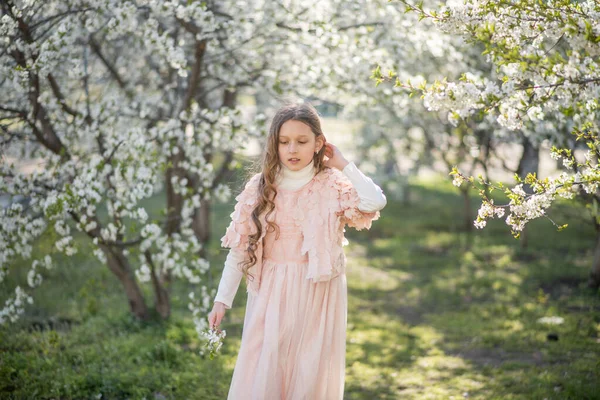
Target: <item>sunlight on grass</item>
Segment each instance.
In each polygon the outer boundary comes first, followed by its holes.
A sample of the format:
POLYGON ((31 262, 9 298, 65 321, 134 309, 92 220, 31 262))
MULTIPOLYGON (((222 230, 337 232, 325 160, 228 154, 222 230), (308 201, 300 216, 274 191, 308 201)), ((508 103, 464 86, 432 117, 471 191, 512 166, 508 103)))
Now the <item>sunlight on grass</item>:
MULTIPOLYGON (((556 233, 540 222, 540 230, 531 229, 528 250, 511 237, 502 221, 472 236, 461 230, 461 199, 449 181, 413 182, 414 202, 409 206, 390 201, 370 231, 346 230, 351 245, 346 246, 348 287, 347 367, 345 399, 476 399, 480 400, 595 399, 600 391, 600 296, 585 286, 593 249, 594 231, 585 227, 556 233), (539 323, 539 318, 557 316, 565 320, 559 326, 539 323)), ((30 393, 44 393, 53 398, 90 398, 102 393, 105 398, 153 398, 218 400, 226 397, 240 345, 247 293, 243 282, 221 326, 228 332, 221 354, 212 361, 198 355, 200 344, 187 305, 187 295, 195 286, 178 282, 172 286, 173 314, 169 322, 136 323, 129 315, 125 297, 117 280, 91 256, 84 240, 80 252, 72 258, 57 259, 64 267, 49 271, 44 284, 34 294, 36 303, 17 325, 0 328, 0 398, 9 393, 15 398, 37 398, 30 393)), ((217 286, 226 253, 212 237, 209 248, 213 286, 217 286)), ((215 204, 212 223, 216 233, 224 230, 233 204, 215 204)), ((23 267, 4 285, 26 280, 27 268, 23 267)), ((47 238, 43 238, 34 251, 39 255, 49 251, 47 238)))
MULTIPOLYGON (((582 289, 569 290, 560 282, 578 275, 583 282, 591 259, 589 251, 585 257, 571 257, 575 240, 565 239, 567 251, 543 241, 537 232, 530 232, 531 249, 523 252, 518 241, 506 236, 506 227, 479 233, 471 239, 440 220, 441 213, 433 214, 431 210, 441 203, 452 204, 452 185, 425 182, 415 189, 421 211, 397 209, 398 215, 389 214, 380 229, 388 234, 394 226, 393 235, 368 239, 360 233, 348 232, 352 236, 348 266, 349 306, 347 398, 424 399, 474 398, 479 399, 587 398, 599 388, 598 375, 588 375, 596 366, 585 355, 600 356, 598 343, 599 299, 582 289), (566 318, 563 326, 546 326, 536 322, 541 316, 557 314, 566 318), (596 312, 569 314, 565 307, 579 305, 583 301, 596 305, 596 312), (575 360, 588 367, 587 373, 572 371, 570 367, 575 360), (547 341, 550 333, 558 335, 559 342, 547 341), (578 390, 568 381, 583 382, 578 390), (579 374, 577 378, 567 378, 566 373, 579 374), (540 288, 552 284, 553 292, 540 288), (575 266, 585 268, 580 273, 575 266)), ((579 241, 579 250, 589 248, 594 239, 592 234, 587 241, 579 241)), ((579 236, 581 231, 568 233, 562 235, 579 236)))

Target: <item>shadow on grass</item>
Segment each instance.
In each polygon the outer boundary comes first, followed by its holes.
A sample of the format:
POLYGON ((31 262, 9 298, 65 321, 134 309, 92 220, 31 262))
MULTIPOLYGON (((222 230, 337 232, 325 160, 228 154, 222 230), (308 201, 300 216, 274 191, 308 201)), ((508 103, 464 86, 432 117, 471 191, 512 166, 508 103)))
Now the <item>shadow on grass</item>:
MULTIPOLYGON (((533 223, 529 236, 529 249, 522 250, 502 221, 496 221, 472 236, 462 230, 461 200, 452 186, 445 183, 439 187, 429 184, 415 185, 412 205, 408 208, 391 200, 370 231, 347 231, 351 244, 347 250, 349 301, 346 383, 346 399, 448 399, 452 398, 501 399, 598 399, 600 299, 585 287, 594 235, 591 228, 583 226, 557 233, 547 221, 533 223), (562 325, 544 325, 535 321, 544 316, 564 317, 562 325), (547 341, 550 332, 558 336, 559 341, 547 341)), ((28 309, 21 323, 0 329, 0 398, 101 398, 225 399, 240 343, 246 296, 244 284, 238 291, 233 307, 226 316, 227 337, 220 358, 210 361, 198 355, 199 342, 187 305, 189 292, 196 289, 193 285, 175 281, 171 297, 173 310, 171 321, 140 324, 129 317, 126 300, 118 281, 90 255, 89 246, 82 239, 79 253, 73 257, 57 259, 63 265, 48 272, 47 282, 34 292, 35 306, 28 309)), ((207 250, 212 266, 209 279, 216 288, 227 250, 219 249, 219 232, 224 232, 233 204, 220 204, 213 207, 213 236, 207 250)), ((27 264, 3 284, 26 282, 27 264)), ((40 255, 50 251, 51 240, 41 241, 35 249, 40 255)), ((568 208, 569 213, 582 213, 578 208, 568 208)), ((553 219, 562 220, 559 212, 553 219)))
POLYGON ((385 209, 381 218, 369 232, 347 232, 353 245, 348 253, 349 310, 347 390, 347 399, 380 398, 475 398, 488 399, 597 398, 600 389, 599 366, 599 295, 586 287, 587 277, 594 237, 594 231, 584 229, 556 232, 544 220, 532 224, 529 234, 529 249, 523 250, 502 221, 495 221, 485 230, 470 234, 459 229, 461 217, 444 212, 440 209, 461 209, 460 198, 451 192, 420 186, 415 188, 417 200, 408 208, 392 202, 385 209), (559 315, 565 319, 562 325, 546 325, 536 322, 541 316, 559 315), (559 339, 549 341, 548 334, 559 339))

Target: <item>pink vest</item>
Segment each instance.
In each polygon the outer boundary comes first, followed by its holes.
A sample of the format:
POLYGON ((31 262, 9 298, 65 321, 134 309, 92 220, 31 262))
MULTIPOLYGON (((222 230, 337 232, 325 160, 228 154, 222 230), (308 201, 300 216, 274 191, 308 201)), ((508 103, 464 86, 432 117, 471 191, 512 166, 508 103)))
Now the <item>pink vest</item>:
MULTIPOLYGON (((346 259, 343 248, 348 242, 344 235, 346 224, 359 230, 371 228, 371 223, 380 217, 379 211, 369 213, 360 211, 357 207, 360 201, 356 191, 347 177, 336 168, 327 168, 315 176, 300 193, 297 206, 289 211, 302 228, 303 237, 302 254, 308 253, 308 268, 307 279, 311 279, 315 282, 328 280, 338 275, 345 270, 346 259)), ((232 220, 221 240, 222 247, 247 249, 249 235, 257 231, 250 215, 258 202, 258 184, 262 174, 258 173, 247 182, 242 192, 235 198, 237 202, 231 215, 232 220)), ((260 217, 262 228, 259 244, 256 251, 257 263, 250 268, 249 273, 253 276, 246 280, 248 292, 257 295, 260 288, 262 265, 263 239, 266 233, 266 221, 263 213, 260 217)))

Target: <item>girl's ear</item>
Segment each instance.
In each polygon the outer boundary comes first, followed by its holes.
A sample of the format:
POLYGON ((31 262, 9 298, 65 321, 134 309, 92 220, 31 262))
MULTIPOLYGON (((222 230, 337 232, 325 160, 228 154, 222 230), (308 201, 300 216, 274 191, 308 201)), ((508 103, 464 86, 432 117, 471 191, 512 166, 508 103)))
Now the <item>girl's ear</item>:
POLYGON ((320 135, 320 136, 316 138, 316 146, 315 151, 319 151, 325 146, 326 140, 325 136, 324 135, 320 135))

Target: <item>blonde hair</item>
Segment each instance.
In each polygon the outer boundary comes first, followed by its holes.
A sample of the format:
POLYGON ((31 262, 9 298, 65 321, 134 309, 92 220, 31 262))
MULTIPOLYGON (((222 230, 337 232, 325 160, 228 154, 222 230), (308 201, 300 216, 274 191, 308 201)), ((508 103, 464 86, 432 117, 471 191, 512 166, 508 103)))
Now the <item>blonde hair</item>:
MULTIPOLYGON (((251 175, 255 174, 256 169, 261 173, 258 186, 258 203, 252 212, 251 218, 257 229, 256 233, 249 235, 247 251, 249 258, 240 263, 244 275, 253 277, 249 272, 250 268, 256 264, 257 258, 255 254, 262 231, 262 226, 259 216, 266 211, 267 232, 275 231, 279 237, 279 228, 275 222, 267 220, 275 208, 274 200, 277 194, 275 183, 276 178, 282 167, 278 149, 279 139, 279 133, 282 125, 289 120, 298 121, 308 125, 317 138, 321 137, 325 140, 317 110, 309 102, 300 104, 287 104, 280 108, 274 116, 271 122, 264 152, 256 167, 252 170, 251 175)), ((322 146, 320 150, 313 155, 313 163, 317 174, 326 168, 323 158, 326 146, 322 146)))

